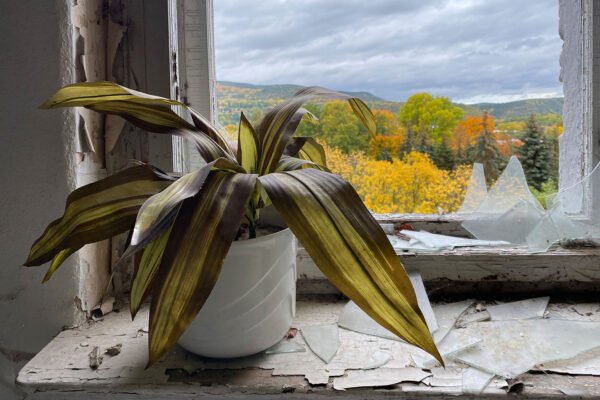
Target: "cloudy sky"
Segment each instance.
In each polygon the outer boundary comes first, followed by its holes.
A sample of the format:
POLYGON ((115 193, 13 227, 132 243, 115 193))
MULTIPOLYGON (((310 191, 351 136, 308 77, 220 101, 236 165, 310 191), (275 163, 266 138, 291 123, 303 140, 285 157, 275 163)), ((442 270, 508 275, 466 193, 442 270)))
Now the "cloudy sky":
POLYGON ((275 0, 215 0, 214 5, 217 79, 258 84, 279 84, 318 85, 340 90, 367 91, 388 100, 404 100, 413 93, 426 91, 462 102, 494 101, 499 102, 526 98, 562 96, 558 63, 562 42, 558 35, 558 0, 275 0))

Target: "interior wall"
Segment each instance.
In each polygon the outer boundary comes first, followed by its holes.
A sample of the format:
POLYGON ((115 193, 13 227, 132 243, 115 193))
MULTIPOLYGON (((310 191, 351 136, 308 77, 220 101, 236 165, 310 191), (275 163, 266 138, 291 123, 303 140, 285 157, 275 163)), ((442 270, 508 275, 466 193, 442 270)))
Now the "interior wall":
POLYGON ((0 118, 0 182, 4 183, 0 196, 0 251, 2 263, 0 272, 0 399, 22 398, 22 393, 13 385, 17 370, 66 325, 72 325, 77 314, 73 299, 77 292, 76 272, 72 260, 68 260, 48 283, 40 284, 47 266, 27 268, 22 266, 27 256, 29 247, 41 234, 48 223, 62 214, 66 197, 73 182, 71 163, 72 154, 68 137, 65 133, 72 121, 71 111, 37 110, 38 106, 55 91, 70 80, 71 31, 68 21, 69 0, 44 1, 32 0, 0 0, 0 118))

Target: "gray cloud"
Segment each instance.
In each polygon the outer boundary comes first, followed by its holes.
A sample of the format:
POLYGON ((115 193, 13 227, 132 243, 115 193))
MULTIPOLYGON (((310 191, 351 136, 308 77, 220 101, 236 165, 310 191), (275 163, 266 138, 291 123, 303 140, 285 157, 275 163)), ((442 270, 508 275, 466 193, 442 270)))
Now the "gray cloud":
POLYGON ((558 5, 556 0, 388 0, 321 0, 299 1, 277 0, 250 1, 216 0, 215 5, 215 30, 217 79, 260 84, 292 83, 302 85, 320 85, 342 90, 367 91, 386 99, 403 100, 413 93, 426 91, 461 101, 504 100, 532 97, 562 95, 558 61, 562 42, 558 36, 558 5))

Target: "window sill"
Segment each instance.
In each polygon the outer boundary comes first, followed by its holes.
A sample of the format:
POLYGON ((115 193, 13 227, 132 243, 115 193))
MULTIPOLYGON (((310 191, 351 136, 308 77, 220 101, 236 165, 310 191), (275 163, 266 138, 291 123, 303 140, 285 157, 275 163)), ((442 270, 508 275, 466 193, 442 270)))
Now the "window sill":
MULTIPOLYGON (((600 293, 600 248, 554 249, 544 252, 533 252, 525 247, 500 247, 496 248, 480 247, 465 247, 452 250, 444 250, 436 253, 399 251, 397 253, 405 267, 419 269, 430 296, 464 295, 488 298, 500 292, 507 295, 524 295, 564 294, 590 295, 600 293)), ((300 248, 297 255, 298 273, 298 293, 303 294, 313 293, 326 294, 338 293, 336 288, 329 283, 304 249, 300 248)))
MULTIPOLYGON (((579 248, 554 248, 547 251, 534 251, 524 246, 512 246, 508 247, 464 247, 436 252, 396 251, 405 267, 419 269, 430 296, 473 296, 486 298, 499 292, 508 295, 574 295, 600 294, 600 248, 583 247, 579 248)), ((392 223, 396 226, 407 224, 418 230, 424 230, 433 233, 463 237, 471 237, 461 225, 465 215, 451 214, 440 215, 434 214, 374 214, 379 223, 392 223)), ((339 293, 335 287, 329 283, 304 249, 300 248, 297 255, 298 271, 298 294, 332 294, 339 293)))
MULTIPOLYGON (((341 330, 341 346, 334 360, 327 366, 310 352, 252 356, 242 359, 223 361, 206 359, 187 353, 177 346, 151 368, 144 370, 147 357, 147 326, 148 310, 142 310, 133 323, 124 308, 121 312, 110 313, 101 320, 78 328, 63 331, 54 339, 21 370, 17 379, 18 384, 29 393, 31 399, 47 398, 78 399, 86 392, 86 398, 141 398, 190 398, 201 395, 213 398, 237 398, 255 395, 272 395, 279 399, 284 392, 288 398, 320 398, 333 395, 349 398, 389 398, 395 396, 410 398, 423 394, 443 398, 451 398, 462 393, 460 387, 434 387, 421 383, 402 383, 377 389, 371 388, 348 389, 344 392, 333 390, 332 383, 335 377, 344 375, 347 370, 357 369, 358 360, 368 355, 375 348, 386 347, 395 357, 386 367, 392 368, 411 368, 406 348, 400 351, 395 346, 409 346, 398 342, 341 330), (122 352, 116 356, 104 355, 104 360, 96 371, 89 367, 88 353, 97 345, 102 354, 106 348, 122 343, 122 352)), ((566 375, 549 372, 544 374, 528 373, 520 377, 524 384, 522 397, 564 397, 564 390, 596 397, 600 396, 600 377, 566 375)), ((336 322, 338 313, 346 301, 313 297, 298 301, 296 318, 293 326, 298 327, 336 322)), ((577 306, 551 303, 548 311, 575 315, 577 306)), ((506 396, 506 389, 488 388, 483 394, 488 397, 506 396)), ((587 310, 598 310, 599 303, 582 305, 587 310)), ((593 315, 591 319, 600 319, 600 315, 593 315)), ((299 334, 296 339, 302 344, 302 338, 299 334)))

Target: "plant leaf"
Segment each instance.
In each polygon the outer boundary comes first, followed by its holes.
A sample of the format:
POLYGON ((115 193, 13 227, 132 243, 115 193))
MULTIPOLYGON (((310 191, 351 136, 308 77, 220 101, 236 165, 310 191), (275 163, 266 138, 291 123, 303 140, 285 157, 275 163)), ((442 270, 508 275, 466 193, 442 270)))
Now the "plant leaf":
POLYGON ((317 98, 347 100, 355 114, 363 123, 373 137, 376 133, 376 124, 373 114, 366 104, 357 98, 328 89, 314 86, 302 89, 289 99, 268 111, 263 117, 257 129, 258 136, 261 141, 261 156, 259 166, 260 174, 265 174, 274 171, 285 148, 292 137, 303 115, 300 108, 304 103, 317 98))
POLYGON ((207 161, 211 161, 219 157, 225 157, 233 160, 234 156, 224 139, 212 124, 193 109, 180 102, 140 92, 106 81, 99 82, 83 82, 65 86, 39 107, 43 109, 80 106, 102 113, 119 115, 137 126, 152 132, 174 134, 192 140, 207 161), (190 112, 195 125, 190 124, 167 107, 176 106, 182 107, 190 112))
POLYGON ((201 189, 207 177, 211 171, 216 169, 233 172, 245 172, 240 166, 235 163, 224 158, 221 158, 209 163, 198 169, 179 178, 167 188, 161 192, 149 198, 140 209, 136 220, 131 240, 131 246, 135 246, 140 244, 147 238, 155 233, 162 221, 170 213, 172 209, 182 201, 196 195, 201 189))
POLYGON ((285 155, 294 156, 302 159, 311 161, 322 166, 326 166, 326 156, 323 148, 313 137, 294 137, 288 144, 284 152, 285 155))
POLYGON ((259 178, 274 205, 323 273, 340 291, 351 299, 376 321, 406 341, 423 349, 441 360, 418 305, 414 290, 397 256, 385 234, 366 208, 352 186, 339 176, 314 169, 304 169, 290 172, 274 173, 259 178))
POLYGON ((56 270, 57 270, 68 257, 80 249, 80 247, 76 247, 72 248, 67 248, 61 251, 53 257, 51 264, 46 273, 42 281, 43 284, 48 281, 56 270))
POLYGON ((226 255, 238 229, 250 196, 254 189, 257 175, 212 171, 206 180, 204 186, 198 195, 184 200, 172 228, 162 259, 155 282, 150 313, 149 352, 149 366, 158 360, 164 352, 174 345, 202 307, 216 282, 226 255))
POLYGON ((140 165, 129 168, 109 177, 77 189, 68 196, 63 216, 50 224, 42 235, 33 245, 25 265, 27 266, 40 265, 50 260, 63 250, 70 248, 79 248, 85 244, 107 239, 132 227, 135 221, 135 217, 139 209, 147 198, 161 191, 171 183, 172 179, 162 172, 148 165, 140 165))
POLYGON ((275 171, 276 172, 291 171, 304 168, 314 168, 326 171, 330 171, 325 167, 315 163, 311 161, 289 156, 282 155, 275 171))
POLYGON ((249 173, 257 173, 258 169, 258 164, 260 144, 258 137, 251 124, 246 118, 243 112, 241 114, 238 135, 237 159, 239 164, 249 173))
POLYGON ((142 303, 151 291, 154 280, 162 259, 163 254, 171 231, 172 225, 165 229, 152 241, 144 248, 143 252, 133 276, 130 293, 130 308, 132 319, 134 319, 142 303))

